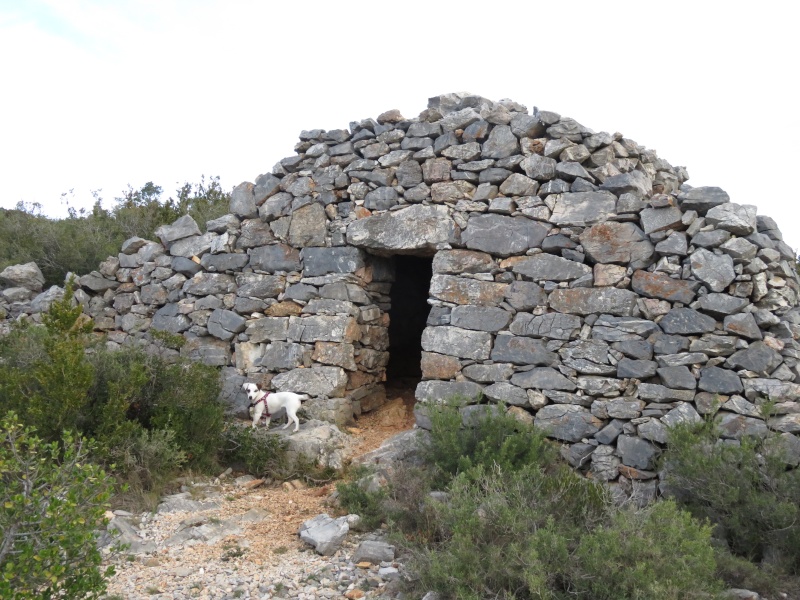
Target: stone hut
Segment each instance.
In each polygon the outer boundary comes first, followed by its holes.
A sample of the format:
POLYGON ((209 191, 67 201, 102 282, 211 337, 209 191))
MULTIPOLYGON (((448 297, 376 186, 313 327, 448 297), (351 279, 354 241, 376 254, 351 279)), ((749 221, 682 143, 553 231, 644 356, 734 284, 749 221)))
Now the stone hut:
POLYGON ((800 387, 797 383, 800 327, 795 256, 771 218, 757 215, 755 205, 733 203, 721 188, 687 186, 688 174, 622 134, 596 133, 572 119, 507 100, 496 102, 462 92, 432 98, 418 118, 406 119, 397 110, 350 124, 349 129, 302 131, 294 154, 233 192, 229 214, 206 224, 204 233, 189 216, 158 230, 159 241, 127 240, 120 253, 80 280, 86 309, 113 345, 148 339, 150 328, 185 335, 183 354, 224 368, 228 399, 236 411, 247 401, 236 390, 245 378, 261 380, 272 388, 311 394, 310 413, 341 423, 384 402, 386 385, 413 386, 420 405, 457 396, 472 404, 502 402, 521 417, 548 428, 570 462, 602 480, 640 481, 645 489, 655 490, 654 462, 670 425, 715 413, 726 439, 777 432, 788 445, 787 463, 800 463, 800 387), (777 402, 769 419, 759 408, 768 399, 777 402))

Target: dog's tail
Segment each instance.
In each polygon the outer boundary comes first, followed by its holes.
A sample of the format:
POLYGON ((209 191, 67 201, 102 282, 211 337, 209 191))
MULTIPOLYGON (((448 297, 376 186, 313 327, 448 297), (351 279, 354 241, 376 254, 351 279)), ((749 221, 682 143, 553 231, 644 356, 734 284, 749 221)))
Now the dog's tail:
POLYGON ((310 399, 310 395, 306 394, 298 394, 299 398, 300 401, 303 402, 310 399))

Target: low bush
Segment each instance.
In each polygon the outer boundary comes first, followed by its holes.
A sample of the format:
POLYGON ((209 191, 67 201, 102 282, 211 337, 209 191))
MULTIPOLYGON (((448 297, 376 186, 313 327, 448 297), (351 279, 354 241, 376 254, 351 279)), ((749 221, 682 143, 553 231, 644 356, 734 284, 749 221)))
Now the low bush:
POLYGON ((466 423, 457 403, 451 402, 443 405, 427 407, 432 426, 429 441, 423 445, 422 455, 426 463, 435 469, 432 485, 444 487, 458 473, 469 473, 477 467, 490 468, 497 466, 504 471, 514 471, 533 464, 546 467, 559 461, 558 450, 542 431, 520 421, 496 405, 481 406, 478 412, 472 413, 466 423))
POLYGON ((251 474, 257 477, 265 477, 270 476, 281 480, 291 474, 286 450, 287 445, 286 441, 275 435, 267 435, 260 430, 247 426, 241 426, 234 423, 227 423, 223 430, 222 439, 222 458, 226 463, 244 467, 251 474))
POLYGON ((711 543, 711 526, 701 524, 671 501, 661 501, 642 509, 625 508, 616 511, 609 523, 580 538, 574 557, 574 574, 570 580, 573 596, 594 600, 617 600, 623 598, 633 600, 685 600, 715 597, 721 590, 721 583, 716 577, 716 563, 714 549, 711 543))
POLYGON ((11 600, 56 598, 99 598, 106 588, 105 577, 113 574, 113 567, 101 571, 101 556, 96 543, 96 532, 106 526, 104 516, 114 482, 100 468, 88 461, 92 444, 66 430, 60 443, 42 441, 31 427, 23 427, 15 413, 7 413, 0 423, 0 542, 0 598, 11 600))
POLYGON ((766 444, 761 440, 745 437, 739 442, 720 439, 713 422, 709 421, 697 426, 684 426, 671 429, 668 440, 668 449, 664 457, 665 481, 677 501, 699 519, 708 519, 715 527, 715 534, 725 541, 733 554, 758 563, 766 559, 793 574, 800 574, 800 470, 786 468, 778 446, 766 444))

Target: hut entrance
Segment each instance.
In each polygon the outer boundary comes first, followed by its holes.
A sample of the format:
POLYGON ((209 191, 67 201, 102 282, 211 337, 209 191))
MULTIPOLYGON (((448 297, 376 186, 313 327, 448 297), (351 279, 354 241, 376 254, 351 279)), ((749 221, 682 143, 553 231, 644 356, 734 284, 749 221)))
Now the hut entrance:
POLYGON ((395 280, 391 288, 390 302, 389 349, 390 357, 386 373, 387 378, 386 385, 388 393, 402 396, 413 404, 413 394, 417 384, 421 378, 421 337, 426 324, 430 308, 427 302, 432 274, 432 257, 396 255, 393 258, 395 265, 395 280))

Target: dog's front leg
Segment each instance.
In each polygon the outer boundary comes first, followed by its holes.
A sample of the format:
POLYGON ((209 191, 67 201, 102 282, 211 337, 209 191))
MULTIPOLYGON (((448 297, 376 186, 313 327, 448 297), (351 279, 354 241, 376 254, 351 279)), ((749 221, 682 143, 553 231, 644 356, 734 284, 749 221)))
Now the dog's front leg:
POLYGON ((253 413, 252 428, 256 428, 262 415, 263 409, 259 404, 253 408, 253 413))

